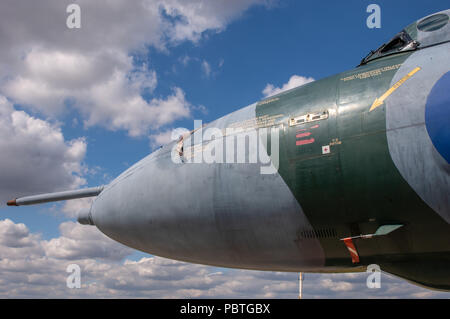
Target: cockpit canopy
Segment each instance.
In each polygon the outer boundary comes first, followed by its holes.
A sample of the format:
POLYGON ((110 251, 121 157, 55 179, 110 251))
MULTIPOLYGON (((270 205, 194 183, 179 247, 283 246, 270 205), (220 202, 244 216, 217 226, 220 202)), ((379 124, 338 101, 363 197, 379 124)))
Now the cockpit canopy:
POLYGON ((401 52, 415 50, 450 41, 450 25, 449 21, 450 9, 426 17, 415 22, 407 27, 396 35, 388 42, 382 45, 376 50, 371 52, 361 61, 360 65, 363 65, 373 60, 386 56, 401 52))

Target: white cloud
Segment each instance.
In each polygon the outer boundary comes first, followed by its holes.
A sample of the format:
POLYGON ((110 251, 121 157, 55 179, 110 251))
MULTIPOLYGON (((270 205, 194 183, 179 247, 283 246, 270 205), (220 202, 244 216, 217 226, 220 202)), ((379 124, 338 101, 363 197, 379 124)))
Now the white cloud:
MULTIPOLYGON (((298 293, 297 273, 269 272, 228 269, 185 263, 152 256, 130 261, 129 256, 133 251, 101 234, 94 226, 82 226, 72 222, 65 222, 60 225, 60 236, 49 240, 43 240, 39 234, 31 233, 25 225, 6 219, 0 221, 0 297, 91 298, 280 298, 296 298, 298 293), (66 284, 66 266, 75 263, 81 267, 81 289, 67 289, 66 284)), ((355 274, 304 274, 304 298, 389 298, 393 297, 416 298, 427 298, 448 297, 448 293, 431 291, 414 286, 394 277, 382 274, 382 289, 368 289, 366 285, 367 273, 355 274)))
POLYGON ((221 1, 185 0, 164 0, 161 4, 168 15, 174 18, 178 18, 177 22, 173 24, 173 28, 169 30, 168 35, 171 40, 176 42, 185 40, 198 41, 206 30, 211 30, 217 32, 224 30, 227 25, 251 6, 257 4, 270 6, 275 2, 270 0, 231 0, 221 1))
POLYGON ((190 132, 187 128, 183 128, 179 127, 180 128, 170 129, 157 133, 154 134, 149 136, 151 142, 151 146, 154 147, 165 145, 180 138, 180 136, 184 135, 190 132))
POLYGON ((190 56, 186 55, 184 57, 180 57, 178 61, 184 66, 187 66, 189 64, 192 59, 190 56))
POLYGON ((294 76, 291 76, 287 83, 283 84, 282 87, 276 87, 272 84, 268 83, 262 92, 265 97, 271 96, 296 87, 309 83, 314 81, 314 78, 310 77, 305 77, 297 75, 292 75, 294 76))
POLYGON ((186 101, 184 93, 180 88, 174 88, 172 94, 164 98, 154 98, 148 101, 144 100, 141 93, 146 90, 150 92, 155 88, 157 81, 155 71, 148 70, 145 65, 139 68, 133 67, 132 59, 120 53, 99 53, 94 56, 88 56, 66 52, 38 52, 32 51, 27 56, 22 67, 21 75, 7 82, 4 86, 3 91, 16 102, 31 106, 42 113, 50 116, 62 112, 65 107, 64 101, 71 98, 74 105, 85 117, 85 126, 101 125, 112 130, 124 129, 128 131, 131 136, 136 136, 145 134, 149 126, 155 128, 172 122, 176 120, 190 115, 190 104, 186 101), (111 69, 101 64, 115 64, 111 69), (65 64, 70 65, 66 70, 65 64))
POLYGON ((46 257, 65 260, 74 260, 94 258, 104 259, 114 261, 119 261, 132 253, 131 249, 109 239, 94 227, 85 226, 72 222, 65 222, 60 225, 60 230, 61 236, 47 241, 43 241, 42 245, 46 253, 46 257))
POLYGON ((77 218, 80 211, 90 209, 91 206, 94 199, 94 197, 87 197, 89 198, 84 198, 69 200, 62 203, 64 203, 61 208, 61 212, 66 216, 72 218, 77 218))
POLYGON ((204 74, 208 79, 211 74, 211 67, 209 63, 205 60, 203 60, 201 64, 201 67, 204 74))
POLYGON ((81 186, 86 182, 82 176, 84 171, 83 162, 86 152, 86 143, 84 139, 65 140, 60 128, 46 121, 32 117, 23 111, 15 110, 11 103, 4 97, 0 95, 0 155, 0 170, 1 174, 0 191, 0 204, 4 205, 6 201, 14 197, 28 194, 74 188, 81 186))
POLYGON ((151 135, 150 138, 151 142, 153 146, 158 146, 165 145, 171 142, 172 140, 172 130, 167 130, 165 131, 151 135))
POLYGON ((36 240, 40 236, 32 235, 30 234, 28 228, 23 224, 14 224, 11 220, 7 219, 0 222, 0 243, 5 246, 12 248, 21 248, 34 246, 36 244, 36 240))
POLYGON ((352 284, 348 282, 342 281, 334 281, 331 279, 327 278, 321 280, 320 285, 324 288, 326 288, 336 292, 343 291, 349 291, 353 289, 354 288, 352 284))
MULTIPOLYGON (((65 9, 71 1, 57 1, 45 0, 31 3, 21 0, 0 2, 0 41, 2 48, 0 55, 0 92, 12 100, 47 116, 56 117, 67 109, 67 102, 81 114, 87 127, 99 125, 111 130, 125 130, 132 136, 146 135, 151 131, 191 115, 191 106, 181 88, 176 87, 166 96, 151 95, 157 84, 157 74, 146 65, 136 64, 138 60, 147 61, 147 48, 151 46, 163 51, 183 41, 198 41, 206 31, 219 32, 251 6, 259 4, 268 5, 270 1, 259 0, 219 1, 189 0, 98 1, 80 0, 82 29, 68 29, 65 24, 67 16, 65 9), (142 97, 142 92, 147 92, 147 100, 142 97)), ((205 63, 203 69, 207 76, 211 71, 205 63)))

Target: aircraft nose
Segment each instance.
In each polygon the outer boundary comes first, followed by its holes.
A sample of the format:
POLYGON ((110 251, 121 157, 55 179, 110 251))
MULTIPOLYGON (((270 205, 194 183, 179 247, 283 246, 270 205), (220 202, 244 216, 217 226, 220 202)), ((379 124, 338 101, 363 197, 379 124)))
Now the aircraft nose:
POLYGON ((95 200, 91 209, 91 218, 94 225, 107 236, 128 246, 141 250, 158 249, 166 244, 167 238, 173 235, 175 221, 174 215, 183 203, 174 201, 176 194, 173 186, 170 182, 169 174, 172 170, 170 162, 157 162, 148 158, 138 163, 109 184, 95 200), (170 211, 167 205, 172 205, 170 211))
POLYGON ((77 220, 80 224, 85 225, 94 225, 94 224, 91 213, 91 208, 82 208, 78 213, 77 220))
POLYGON ((96 198, 88 214, 81 212, 77 220, 81 223, 94 225, 101 231, 109 237, 126 245, 133 246, 130 234, 134 234, 133 230, 133 226, 141 221, 136 221, 136 214, 127 214, 128 211, 133 210, 132 203, 129 199, 132 197, 127 194, 129 190, 125 187, 119 187, 119 185, 113 185, 105 188, 104 192, 96 198))
POLYGON ((426 127, 431 140, 435 148, 448 163, 450 163, 450 83, 450 72, 446 72, 436 83, 429 94, 426 105, 425 116, 426 127))

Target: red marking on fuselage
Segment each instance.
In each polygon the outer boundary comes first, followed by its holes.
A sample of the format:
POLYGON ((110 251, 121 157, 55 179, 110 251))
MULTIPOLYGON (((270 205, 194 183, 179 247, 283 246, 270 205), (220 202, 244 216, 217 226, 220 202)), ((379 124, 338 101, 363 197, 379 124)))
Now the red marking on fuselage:
POLYGON ((311 127, 312 128, 318 128, 320 126, 317 124, 311 127))
POLYGON ((314 143, 315 141, 315 139, 313 138, 304 140, 296 141, 296 145, 298 146, 314 143))
POLYGON ((306 133, 301 133, 296 135, 296 138, 300 138, 308 136, 312 135, 311 134, 310 132, 304 132, 306 133))
POLYGON ((344 242, 351 256, 352 262, 353 263, 359 263, 360 260, 359 257, 357 250, 354 244, 353 243, 352 238, 349 237, 347 238, 342 239, 344 242))

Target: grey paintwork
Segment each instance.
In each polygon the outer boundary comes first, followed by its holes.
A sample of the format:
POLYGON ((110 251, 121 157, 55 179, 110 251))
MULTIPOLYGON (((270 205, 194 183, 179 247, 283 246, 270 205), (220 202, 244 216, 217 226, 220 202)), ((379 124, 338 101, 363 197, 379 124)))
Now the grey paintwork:
POLYGON ((403 177, 423 200, 450 224, 450 174, 450 166, 436 150, 427 132, 425 124, 425 110, 427 98, 434 85, 444 74, 450 70, 450 42, 438 47, 431 47, 425 50, 420 50, 410 56, 403 64, 393 78, 391 85, 393 85, 414 68, 421 67, 420 71, 407 81, 386 100, 386 113, 388 145, 391 156, 396 166, 403 177))
MULTIPOLYGON (((417 31, 417 39, 419 42, 421 47, 438 44, 450 40, 450 23, 448 23, 439 29, 431 32, 424 32, 416 29, 417 31)), ((445 14, 450 16, 450 8, 449 10, 445 10, 425 17, 419 20, 418 23, 426 19, 431 16, 438 14, 445 14)))
MULTIPOLYGON (((298 240, 298 234, 303 231, 312 229, 300 206, 283 180, 278 174, 264 175, 260 173, 260 164, 214 164, 190 163, 174 164, 171 159, 171 153, 173 142, 140 162, 106 188, 94 202, 91 212, 95 225, 108 236, 131 247, 164 257, 192 262, 222 266, 268 270, 293 271, 301 269, 317 270, 324 265, 324 255, 318 240, 302 241, 298 240)), ((255 103, 218 120, 203 128, 205 131, 208 127, 225 128, 234 123, 255 118, 255 103)), ((249 152, 256 152, 255 148, 250 147, 249 152)))
POLYGON ((31 205, 49 202, 59 201, 80 198, 97 196, 103 189, 103 185, 98 187, 95 187, 76 190, 66 191, 53 193, 49 193, 37 195, 27 196, 15 199, 15 200, 8 202, 8 205, 13 206, 31 205))

